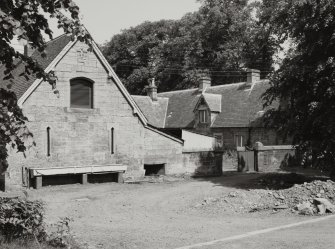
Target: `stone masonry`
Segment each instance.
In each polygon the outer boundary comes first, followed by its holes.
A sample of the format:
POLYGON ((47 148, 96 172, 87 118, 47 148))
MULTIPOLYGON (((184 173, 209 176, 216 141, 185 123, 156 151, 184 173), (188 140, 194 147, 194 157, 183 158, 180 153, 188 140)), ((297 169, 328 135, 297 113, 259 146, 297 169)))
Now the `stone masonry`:
POLYGON ((145 126, 134 112, 127 100, 113 80, 109 78, 106 70, 94 52, 87 52, 86 61, 78 60, 78 51, 87 51, 87 45, 77 42, 56 66, 54 70, 58 78, 57 85, 59 96, 54 93, 48 83, 42 82, 23 104, 23 111, 29 120, 28 127, 34 135, 35 146, 28 150, 25 156, 12 150, 9 159, 9 169, 6 176, 6 182, 11 185, 22 186, 22 167, 66 167, 86 165, 105 165, 113 163, 127 165, 126 177, 141 177, 144 173, 144 164, 166 164, 167 172, 171 174, 178 173, 183 173, 182 154, 182 142, 181 142, 145 126), (82 109, 70 108, 70 80, 77 77, 84 77, 93 81, 93 109, 82 109), (47 127, 50 127, 51 143, 51 155, 47 156, 47 127), (114 154, 111 153, 110 131, 114 127, 114 154))

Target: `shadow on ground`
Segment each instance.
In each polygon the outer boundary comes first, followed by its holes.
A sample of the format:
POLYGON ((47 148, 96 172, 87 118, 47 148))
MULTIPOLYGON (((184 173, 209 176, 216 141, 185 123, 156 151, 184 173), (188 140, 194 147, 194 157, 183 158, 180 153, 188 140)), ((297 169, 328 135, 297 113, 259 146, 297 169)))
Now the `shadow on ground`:
POLYGON ((305 182, 311 182, 317 180, 326 181, 330 179, 325 175, 316 174, 300 172, 299 173, 286 171, 270 173, 244 173, 236 172, 230 171, 232 172, 224 172, 222 176, 218 177, 197 177, 193 179, 200 181, 208 181, 213 183, 217 186, 228 187, 232 187, 240 189, 256 189, 277 190, 290 188, 296 184, 302 184, 305 182))

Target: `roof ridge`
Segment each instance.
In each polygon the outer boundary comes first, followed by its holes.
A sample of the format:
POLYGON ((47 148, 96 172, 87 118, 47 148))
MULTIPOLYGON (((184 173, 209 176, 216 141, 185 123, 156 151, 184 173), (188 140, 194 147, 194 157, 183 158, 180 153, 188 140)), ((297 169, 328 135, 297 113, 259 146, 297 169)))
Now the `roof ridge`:
MULTIPOLYGON (((248 83, 245 80, 244 82, 232 83, 228 84, 218 85, 212 86, 207 88, 206 90, 210 88, 211 89, 213 88, 226 87, 240 85, 248 83)), ((269 81, 268 79, 264 79, 257 81, 251 84, 255 84, 253 85, 263 83, 269 81)))
POLYGON ((185 89, 170 91, 158 93, 159 94, 171 93, 180 92, 187 91, 196 90, 199 88, 193 88, 189 89, 185 89))
POLYGON ((245 82, 232 83, 219 85, 211 86, 206 89, 211 88, 216 88, 223 87, 234 86, 242 84, 244 84, 247 82, 243 81, 245 82))
MULTIPOLYGON (((220 85, 211 86, 207 88, 206 89, 204 93, 206 93, 206 90, 209 89, 222 87, 226 87, 239 85, 247 83, 245 80, 244 82, 232 83, 220 85)), ((161 94, 175 93, 180 92, 190 91, 200 89, 198 88, 192 88, 190 89, 185 89, 170 91, 158 93, 158 95, 161 94)), ((255 84, 262 83, 266 81, 268 81, 268 79, 263 79, 261 80, 260 80, 256 82, 255 83, 255 84)), ((214 93, 209 93, 212 94, 214 93)))
MULTIPOLYGON (((150 98, 150 96, 140 95, 130 95, 133 97, 138 98, 136 97, 143 98, 150 98)), ((158 98, 163 99, 170 99, 167 97, 162 97, 158 96, 158 98)))

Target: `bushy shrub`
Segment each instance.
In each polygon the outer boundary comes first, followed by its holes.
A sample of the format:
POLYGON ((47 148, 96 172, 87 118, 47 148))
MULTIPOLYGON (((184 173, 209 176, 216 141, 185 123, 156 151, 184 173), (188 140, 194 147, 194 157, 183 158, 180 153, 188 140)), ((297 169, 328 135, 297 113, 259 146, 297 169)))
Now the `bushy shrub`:
POLYGON ((69 247, 71 243, 72 237, 70 232, 70 228, 69 224, 73 220, 67 217, 65 217, 60 219, 57 223, 51 225, 48 230, 50 230, 48 234, 47 239, 48 244, 49 244, 55 247, 69 247))
POLYGON ((42 240, 44 239, 46 235, 45 231, 44 214, 44 203, 40 201, 30 201, 26 199, 16 198, 0 198, 0 233, 6 242, 9 242, 15 239, 22 239, 27 240, 31 239, 42 240))

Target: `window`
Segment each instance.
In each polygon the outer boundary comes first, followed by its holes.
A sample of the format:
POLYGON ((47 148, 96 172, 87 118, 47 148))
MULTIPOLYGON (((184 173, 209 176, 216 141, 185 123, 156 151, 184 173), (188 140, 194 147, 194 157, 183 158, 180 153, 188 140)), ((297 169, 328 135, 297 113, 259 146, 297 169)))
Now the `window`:
POLYGON ((50 157, 51 155, 51 140, 50 129, 51 131, 50 127, 47 127, 47 131, 46 129, 47 133, 47 156, 50 157))
POLYGON ((111 154, 114 154, 114 128, 111 128, 110 135, 110 146, 111 154))
POLYGON ((207 115, 206 110, 199 110, 199 117, 200 123, 207 123, 207 115))
POLYGON ((218 148, 222 148, 223 146, 223 135, 220 133, 214 133, 215 141, 215 147, 218 148))
POLYGON ((239 135, 235 135, 235 143, 236 147, 240 147, 244 146, 243 139, 244 141, 243 136, 239 135))
POLYGON ((73 108, 93 108, 93 82, 83 78, 78 78, 71 80, 70 84, 71 92, 71 98, 70 102, 71 102, 70 106, 73 108))

